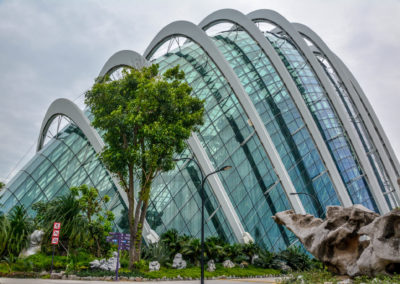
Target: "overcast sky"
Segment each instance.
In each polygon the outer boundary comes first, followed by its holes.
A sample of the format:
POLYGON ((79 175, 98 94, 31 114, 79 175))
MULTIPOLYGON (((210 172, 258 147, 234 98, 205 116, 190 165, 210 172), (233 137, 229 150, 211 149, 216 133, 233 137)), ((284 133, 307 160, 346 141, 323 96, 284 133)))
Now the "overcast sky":
POLYGON ((400 154, 400 131, 399 110, 400 94, 400 0, 378 0, 374 1, 362 0, 249 0, 245 1, 207 0, 169 0, 85 1, 81 0, 25 1, 8 1, 0 0, 0 64, 2 71, 0 77, 0 94, 1 98, 0 119, 0 180, 5 180, 15 168, 18 161, 25 157, 21 165, 33 154, 41 123, 47 109, 51 102, 62 97, 74 100, 92 85, 94 79, 108 58, 114 53, 122 49, 130 49, 142 53, 159 30, 170 22, 178 20, 187 20, 197 24, 210 13, 221 8, 234 8, 244 13, 263 8, 275 10, 292 22, 299 22, 311 27, 348 66, 360 83, 374 108, 397 154, 400 154))

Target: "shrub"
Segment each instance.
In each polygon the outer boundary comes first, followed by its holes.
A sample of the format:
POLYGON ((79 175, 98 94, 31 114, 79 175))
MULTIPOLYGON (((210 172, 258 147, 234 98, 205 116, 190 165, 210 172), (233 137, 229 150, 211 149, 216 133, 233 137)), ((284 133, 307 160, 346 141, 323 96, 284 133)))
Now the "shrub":
POLYGON ((180 247, 178 241, 178 231, 175 229, 171 229, 161 234, 160 238, 160 242, 164 244, 172 257, 178 252, 180 251, 180 247))
POLYGON ((210 237, 205 240, 205 251, 207 260, 213 259, 214 261, 218 262, 222 262, 224 259, 226 255, 225 249, 228 244, 225 241, 218 237, 210 237))
POLYGON ((142 251, 142 258, 149 261, 153 261, 157 260, 161 265, 166 265, 170 260, 170 254, 171 254, 164 242, 160 242, 155 244, 151 244, 148 246, 143 248, 142 251))
POLYGON ((7 216, 1 216, 1 225, 5 226, 0 229, 0 242, 1 240, 0 248, 1 258, 8 258, 8 261, 14 262, 22 250, 27 247, 28 243, 28 238, 33 230, 33 224, 32 219, 28 217, 27 213, 23 206, 15 206, 7 216))
POLYGON ((279 259, 286 262, 293 270, 298 271, 310 270, 312 267, 312 261, 308 254, 300 247, 298 246, 292 246, 282 251, 277 255, 278 259, 279 259))
POLYGON ((276 255, 273 253, 266 250, 260 250, 258 256, 259 257, 254 260, 254 264, 256 267, 269 268, 274 268, 276 267, 275 263, 276 255))

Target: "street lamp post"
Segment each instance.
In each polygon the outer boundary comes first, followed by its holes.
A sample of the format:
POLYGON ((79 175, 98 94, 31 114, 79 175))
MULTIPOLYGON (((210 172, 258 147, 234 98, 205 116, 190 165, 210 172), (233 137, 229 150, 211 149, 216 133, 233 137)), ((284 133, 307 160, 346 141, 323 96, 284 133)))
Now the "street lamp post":
POLYGON ((228 170, 232 168, 231 166, 224 166, 217 170, 207 174, 204 178, 204 176, 200 166, 194 158, 188 157, 183 157, 185 158, 174 159, 174 161, 186 160, 190 160, 194 162, 198 167, 200 171, 202 179, 201 188, 201 284, 204 284, 204 218, 205 198, 204 186, 208 177, 219 172, 228 170))
MULTIPOLYGON (((313 195, 305 192, 293 192, 289 194, 292 195, 298 195, 303 194, 308 196, 312 198, 316 203, 316 204, 320 204, 319 200, 313 195)), ((325 210, 323 210, 322 213, 321 217, 323 217, 325 214, 325 210)), ((318 208, 316 208, 317 210, 318 213, 318 208)))

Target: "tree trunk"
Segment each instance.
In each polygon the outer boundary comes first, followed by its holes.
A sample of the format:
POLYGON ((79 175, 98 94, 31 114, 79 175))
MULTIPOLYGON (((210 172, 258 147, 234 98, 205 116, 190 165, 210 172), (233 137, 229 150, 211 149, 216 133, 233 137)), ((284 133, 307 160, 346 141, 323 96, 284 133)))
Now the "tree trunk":
POLYGON ((137 261, 141 260, 140 259, 140 255, 142 242, 143 238, 141 236, 142 234, 144 222, 147 211, 149 201, 147 198, 147 200, 143 202, 143 205, 141 209, 141 213, 138 228, 139 226, 138 234, 140 237, 138 240, 138 243, 136 247, 137 255, 138 258, 137 261))
POLYGON ((129 168, 129 182, 127 196, 128 194, 128 216, 130 235, 130 241, 131 245, 129 251, 129 269, 133 269, 135 256, 135 246, 133 245, 136 241, 133 223, 134 223, 134 195, 133 174, 133 170, 131 166, 129 168))

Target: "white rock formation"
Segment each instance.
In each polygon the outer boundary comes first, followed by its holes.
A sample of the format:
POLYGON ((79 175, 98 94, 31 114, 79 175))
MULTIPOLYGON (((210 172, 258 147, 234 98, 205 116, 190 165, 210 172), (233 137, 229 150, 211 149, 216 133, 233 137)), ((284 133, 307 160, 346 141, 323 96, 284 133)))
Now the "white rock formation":
POLYGON ((174 258, 173 261, 172 267, 177 269, 181 269, 186 268, 187 265, 185 260, 183 260, 182 255, 179 253, 177 253, 174 258))
POLYGON ((20 254, 21 257, 27 257, 31 255, 35 254, 39 252, 41 248, 41 243, 43 238, 44 232, 41 230, 35 230, 29 237, 29 246, 28 248, 23 250, 20 254))
POLYGON ((231 268, 235 267, 235 264, 230 260, 226 260, 222 263, 224 268, 231 268))
POLYGON ((212 272, 216 270, 216 266, 214 262, 214 260, 209 260, 207 263, 207 271, 212 272))
MULTIPOLYGON (((117 252, 113 252, 113 257, 112 257, 108 259, 95 260, 89 263, 92 270, 93 269, 99 269, 109 271, 115 271, 117 266, 118 254, 117 252)), ((119 264, 118 269, 121 267, 120 262, 119 264)))
POLYGON ((160 269, 160 263, 157 261, 153 261, 149 263, 149 271, 159 271, 160 269))

